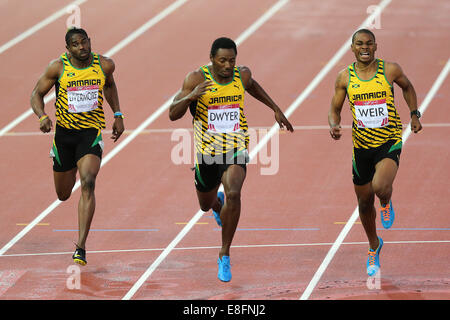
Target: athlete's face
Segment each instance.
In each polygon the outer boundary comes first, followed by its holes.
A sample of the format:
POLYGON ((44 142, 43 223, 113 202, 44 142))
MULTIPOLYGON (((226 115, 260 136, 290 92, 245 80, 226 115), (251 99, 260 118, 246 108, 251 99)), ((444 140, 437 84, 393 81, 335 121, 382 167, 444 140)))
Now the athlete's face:
POLYGON ((371 35, 366 33, 361 32, 357 33, 351 47, 354 53, 356 58, 358 62, 368 63, 372 62, 375 58, 375 53, 377 49, 377 46, 374 39, 371 35))
POLYGON ((233 76, 234 69, 236 60, 236 54, 234 49, 229 49, 219 48, 215 55, 210 57, 215 75, 216 75, 222 78, 229 78, 233 76))
POLYGON ((68 45, 66 47, 72 56, 81 61, 84 61, 89 60, 91 52, 91 48, 90 39, 85 36, 81 34, 73 34, 70 40, 68 45))

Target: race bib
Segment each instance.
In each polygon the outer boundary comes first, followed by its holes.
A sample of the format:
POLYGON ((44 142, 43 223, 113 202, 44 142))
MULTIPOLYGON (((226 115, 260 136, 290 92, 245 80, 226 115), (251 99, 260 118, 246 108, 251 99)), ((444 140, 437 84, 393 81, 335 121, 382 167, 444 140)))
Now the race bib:
POLYGON ((71 113, 78 113, 92 111, 98 107, 98 97, 99 85, 90 85, 92 86, 67 87, 68 107, 68 111, 71 113))
POLYGON ((387 107, 385 98, 380 100, 368 101, 354 101, 355 112, 357 123, 358 128, 379 128, 387 126, 389 124, 389 120, 387 107))
POLYGON ((223 133, 228 133, 238 131, 240 130, 240 124, 239 120, 240 116, 240 111, 239 104, 234 104, 232 105, 228 105, 212 106, 208 107, 208 131, 212 132, 223 133))

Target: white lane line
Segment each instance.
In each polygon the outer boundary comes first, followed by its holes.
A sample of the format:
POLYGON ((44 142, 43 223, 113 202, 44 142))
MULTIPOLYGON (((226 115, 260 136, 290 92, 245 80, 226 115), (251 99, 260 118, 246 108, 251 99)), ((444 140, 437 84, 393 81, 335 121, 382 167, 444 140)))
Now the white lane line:
MULTIPOLYGON (((180 232, 164 250, 137 281, 122 299, 127 300, 131 299, 143 284, 176 246, 192 228, 201 217, 203 216, 204 212, 199 210, 180 232)), ((261 26, 275 14, 280 9, 290 1, 288 0, 281 0, 274 5, 235 40, 237 47, 243 42, 261 26)), ((169 106, 174 97, 172 97, 167 103, 169 106)))
MULTIPOLYGON (((310 296, 312 292, 330 263, 340 246, 352 227, 354 223, 357 219, 359 215, 358 205, 353 212, 350 218, 347 223, 344 227, 331 248, 324 259, 300 298, 300 300, 307 300, 310 296)), ((449 72, 450 68, 450 57, 445 66, 432 86, 430 90, 418 110, 423 114, 431 101, 439 89, 441 85, 447 76, 449 72)), ((402 137, 404 145, 411 133, 411 127, 410 123, 403 133, 402 137)))
POLYGON ((46 26, 63 16, 68 14, 68 9, 73 6, 78 6, 87 1, 88 0, 76 0, 46 18, 30 28, 4 44, 0 48, 0 54, 1 54, 10 48, 24 40, 46 26))
MULTIPOLYGON (((143 130, 147 126, 157 118, 170 104, 170 102, 169 102, 162 106, 143 123, 131 134, 127 137, 109 153, 102 160, 101 166, 105 165, 113 157, 121 150, 143 130)), ((23 229, 3 247, 0 250, 0 256, 1 256, 16 243, 59 205, 61 201, 56 199, 51 205, 42 212, 28 225, 23 229)), ((136 40, 136 33, 141 34, 143 33, 160 20, 168 15, 187 1, 188 0, 178 0, 150 20, 146 24, 146 29, 139 29, 127 37, 133 36, 136 40), (156 21, 156 22, 150 23, 150 21, 156 21)), ((72 192, 76 190, 80 187, 80 181, 78 180, 74 186, 72 192)), ((116 53, 115 47, 106 53, 116 53)), ((122 43, 121 48, 124 47, 122 43)))
MULTIPOLYGON (((189 0, 177 0, 137 29, 130 34, 103 55, 111 57, 118 52, 124 48, 156 24, 162 20, 189 0)), ((23 113, 0 130, 0 137, 4 135, 9 131, 34 113, 33 113, 32 109, 29 109, 23 113)), ((46 104, 50 101, 54 99, 56 95, 53 90, 49 95, 44 98, 44 103, 46 104)))
MULTIPOLYGON (((259 244, 237 245, 232 245, 231 248, 280 248, 299 247, 322 246, 330 246, 334 243, 295 243, 291 244, 259 244)), ((103 250, 89 251, 89 254, 98 254, 111 253, 115 254, 120 253, 129 253, 136 252, 141 253, 166 250, 163 248, 142 248, 140 249, 130 249, 108 250, 103 250)), ((386 244, 403 244, 401 245, 410 244, 450 244, 450 240, 423 240, 425 241, 417 240, 408 240, 406 241, 387 241, 386 244)), ((39 253, 7 254, 0 257, 0 258, 13 257, 29 257, 59 255, 64 255, 73 254, 73 250, 69 252, 53 252, 39 253)), ((179 247, 172 249, 178 251, 203 250, 220 249, 220 246, 197 246, 195 247, 179 247)), ((342 245, 367 245, 367 241, 362 242, 343 242, 342 245)))
MULTIPOLYGON (((159 129, 146 129, 141 131, 140 134, 170 133, 181 130, 193 132, 193 128, 163 128, 159 129)), ((7 136, 14 137, 25 136, 32 136, 47 137, 39 131, 28 131, 26 132, 9 132, 4 135, 7 136)), ((294 130, 301 130, 305 131, 316 130, 329 130, 329 125, 306 125, 302 126, 293 126, 294 130)), ((421 123, 423 128, 445 128, 450 127, 450 123, 421 123)), ((249 128, 255 130, 264 129, 269 129, 272 127, 266 126, 257 126, 253 127, 249 128)), ((135 129, 128 129, 123 132, 123 135, 128 135, 135 131, 135 129)), ((350 125, 341 125, 342 129, 350 129, 353 127, 350 125)), ((101 133, 107 134, 111 134, 112 130, 104 129, 101 133)), ((410 123, 405 123, 401 125, 406 128, 410 123)), ((48 135, 54 135, 53 131, 52 133, 48 133, 48 135)))

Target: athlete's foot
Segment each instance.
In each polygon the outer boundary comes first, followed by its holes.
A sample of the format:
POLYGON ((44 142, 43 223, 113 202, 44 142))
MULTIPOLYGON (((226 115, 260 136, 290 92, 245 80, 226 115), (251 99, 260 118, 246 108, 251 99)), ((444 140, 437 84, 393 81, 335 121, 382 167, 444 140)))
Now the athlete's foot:
MULTIPOLYGON (((215 219, 217 223, 220 227, 222 227, 222 223, 220 217, 220 212, 221 210, 216 211, 213 209, 212 211, 215 219)), ((219 203, 220 203, 220 207, 221 209, 224 203, 224 193, 220 191, 217 195, 219 203)))
POLYGON ((390 202, 383 206, 384 205, 381 206, 380 215, 382 224, 385 229, 389 229, 392 225, 394 221, 395 215, 394 209, 392 203, 392 201, 388 201, 390 202))
POLYGON ((83 266, 87 264, 86 255, 86 250, 82 248, 78 247, 77 247, 72 257, 74 262, 83 266))
POLYGON ((231 272, 230 257, 225 255, 221 257, 223 258, 218 258, 218 279, 224 282, 228 282, 230 281, 232 277, 231 272))
POLYGON ((383 241, 382 238, 378 237, 379 241, 379 244, 376 250, 374 250, 370 248, 368 252, 368 256, 366 265, 367 271, 367 275, 372 276, 376 274, 380 268, 379 254, 383 245, 383 241))

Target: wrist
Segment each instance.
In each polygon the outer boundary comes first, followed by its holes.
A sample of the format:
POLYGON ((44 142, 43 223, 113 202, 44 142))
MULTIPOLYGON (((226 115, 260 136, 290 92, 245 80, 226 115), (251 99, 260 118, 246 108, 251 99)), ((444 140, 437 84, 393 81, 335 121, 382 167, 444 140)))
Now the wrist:
POLYGON ((117 111, 114 113, 114 118, 116 119, 118 118, 123 119, 124 117, 125 116, 121 113, 123 112, 117 111))
POLYGON ((410 112, 411 119, 414 115, 418 118, 416 119, 420 119, 421 115, 420 111, 416 109, 410 112))
POLYGON ((44 120, 49 118, 48 115, 44 114, 39 118, 39 122, 45 121, 44 120))

